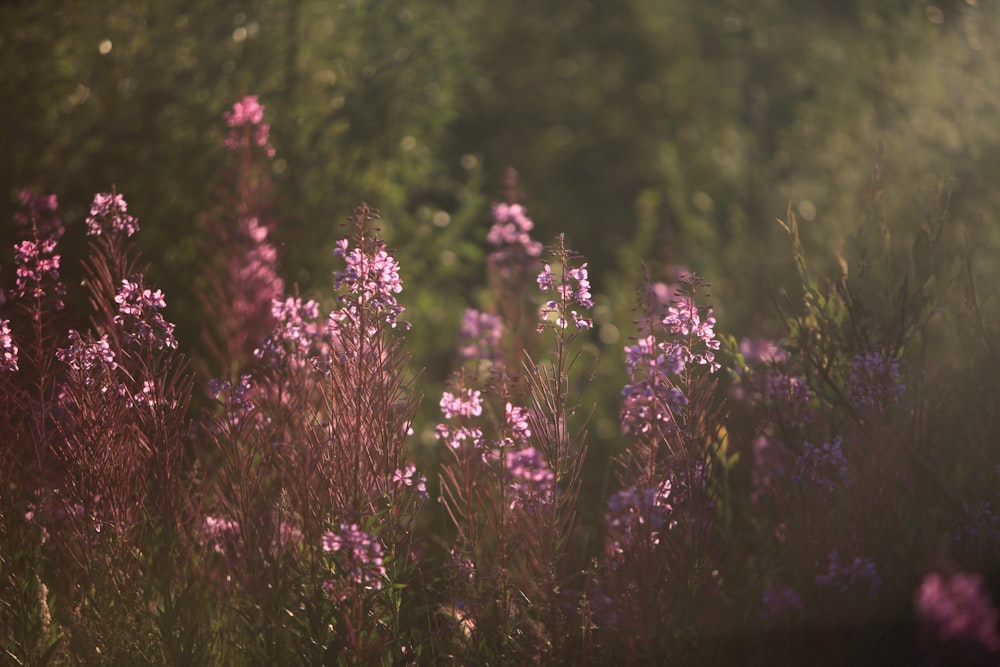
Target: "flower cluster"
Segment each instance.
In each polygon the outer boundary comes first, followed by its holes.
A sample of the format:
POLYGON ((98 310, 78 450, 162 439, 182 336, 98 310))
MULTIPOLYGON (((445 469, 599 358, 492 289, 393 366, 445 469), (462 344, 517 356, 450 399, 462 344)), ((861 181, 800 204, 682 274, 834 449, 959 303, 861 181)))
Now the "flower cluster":
POLYGON ((531 446, 526 448, 505 453, 505 462, 506 476, 512 496, 511 507, 522 506, 532 503, 547 503, 551 501, 556 489, 554 473, 547 465, 541 453, 531 446))
POLYGON ((174 336, 174 324, 166 321, 158 311, 165 307, 165 298, 160 290, 152 290, 144 286, 140 277, 137 281, 123 280, 114 301, 119 304, 119 312, 114 319, 115 323, 126 331, 128 339, 141 345, 147 344, 160 349, 177 347, 177 342, 174 336))
POLYGON ((905 390, 905 386, 900 380, 899 360, 884 356, 878 352, 856 356, 852 365, 850 397, 858 411, 869 412, 888 405, 899 400, 905 390))
POLYGON ((130 237, 140 229, 136 218, 127 213, 127 202, 121 194, 115 193, 102 194, 98 192, 95 196, 90 209, 90 215, 86 218, 87 236, 97 236, 102 234, 105 228, 116 234, 124 233, 126 237, 130 237))
POLYGON ((18 361, 19 349, 14 341, 9 320, 4 318, 0 318, 0 372, 13 372, 19 370, 18 361))
POLYGON ((488 242, 496 248, 488 260, 491 265, 501 266, 517 262, 523 262, 529 258, 536 258, 540 256, 543 248, 541 243, 530 238, 530 232, 534 227, 534 223, 526 214, 524 207, 519 204, 496 203, 492 210, 494 222, 487 236, 488 242))
MULTIPOLYGON (((53 214, 59 209, 56 195, 36 195, 24 189, 20 194, 20 201, 26 211, 14 214, 17 225, 28 226, 27 238, 15 244, 16 281, 14 291, 15 296, 42 299, 49 289, 58 297, 65 296, 66 289, 59 279, 61 255, 56 253, 57 244, 64 232, 62 222, 53 214), (47 287, 46 283, 51 284, 51 288, 47 287)), ((57 299, 54 306, 60 310, 63 306, 62 299, 57 299)))
POLYGON ((673 485, 670 479, 662 481, 656 488, 639 489, 631 487, 618 492, 611 496, 608 502, 609 510, 604 519, 614 539, 611 545, 613 554, 621 554, 624 550, 624 544, 639 541, 654 546, 659 544, 659 535, 665 529, 673 528, 677 523, 672 517, 674 509, 671 497, 673 485))
POLYGON ((503 318, 499 315, 486 313, 473 309, 465 309, 459 337, 460 355, 463 360, 474 359, 490 361, 495 364, 502 360, 503 318))
POLYGON ((592 321, 588 318, 583 317, 575 310, 569 308, 574 303, 585 309, 592 309, 593 304, 586 262, 579 267, 570 267, 564 263, 562 281, 557 284, 549 263, 545 264, 537 279, 540 291, 544 293, 555 291, 559 294, 559 300, 548 300, 540 312, 543 322, 538 328, 539 332, 545 328, 544 322, 550 314, 556 314, 555 323, 558 328, 565 329, 571 323, 579 330, 592 329, 592 321))
MULTIPOLYGON (((456 395, 451 392, 444 392, 441 399, 440 404, 445 419, 477 417, 482 414, 483 405, 480 391, 462 388, 456 395)), ((465 425, 455 427, 451 427, 445 424, 438 424, 435 430, 436 437, 445 442, 453 449, 458 449, 466 442, 470 442, 474 447, 479 448, 484 444, 484 437, 482 429, 465 425)))
POLYGON ((674 339, 673 345, 676 356, 686 364, 695 363, 708 366, 713 374, 720 366, 715 360, 714 351, 720 350, 720 341, 716 340, 714 329, 716 322, 710 307, 703 319, 697 306, 692 299, 679 297, 674 306, 670 306, 662 322, 666 330, 674 339), (694 348, 695 339, 700 342, 699 349, 694 348))
MULTIPOLYGON (((357 524, 341 524, 339 534, 329 531, 322 536, 322 547, 325 552, 339 554, 338 567, 349 575, 350 580, 357 584, 362 584, 372 589, 381 589, 382 579, 386 572, 383 561, 383 546, 371 535, 361 530, 357 524)), ((327 589, 333 588, 334 582, 327 582, 327 589)))
POLYGON ((505 421, 511 435, 511 442, 523 445, 527 444, 531 437, 532 433, 529 421, 528 412, 526 408, 514 405, 507 401, 505 408, 505 421))
POLYGON ((268 228, 260 223, 257 217, 240 218, 237 235, 240 243, 246 246, 245 254, 232 256, 228 273, 233 289, 232 297, 235 301, 232 306, 234 316, 241 322, 255 322, 262 318, 261 311, 266 315, 267 309, 273 300, 280 298, 284 292, 284 282, 278 274, 278 253, 274 245, 268 241, 268 228))
POLYGON ((789 420, 800 423, 811 421, 812 414, 808 406, 810 399, 810 389, 805 378, 789 375, 782 372, 776 372, 767 376, 767 383, 764 391, 769 415, 774 422, 781 423, 789 420))
POLYGON ((225 402, 228 416, 237 422, 254 409, 252 377, 250 374, 243 374, 235 385, 216 377, 209 381, 208 389, 210 397, 215 400, 219 400, 221 395, 226 394, 225 402))
POLYGON ((349 240, 345 238, 338 241, 334 254, 343 257, 346 263, 344 270, 335 272, 335 289, 346 287, 350 294, 341 298, 342 309, 331 314, 331 325, 335 327, 340 323, 348 319, 358 322, 361 316, 360 308, 369 309, 379 317, 384 317, 387 324, 394 328, 398 323, 409 329, 409 323, 397 319, 406 309, 398 303, 395 295, 402 291, 402 282, 399 275, 399 263, 386 251, 382 240, 374 241, 371 249, 349 248, 349 240))
POLYGON ((92 340, 84 339, 76 330, 70 330, 68 336, 70 343, 69 347, 57 351, 56 356, 59 360, 67 364, 76 372, 87 373, 95 369, 103 369, 112 370, 117 368, 114 351, 110 347, 107 334, 98 340, 92 340))
POLYGON ((841 564, 838 550, 833 550, 829 555, 829 563, 827 571, 816 576, 815 580, 818 585, 825 588, 832 588, 844 596, 859 596, 863 593, 872 598, 877 596, 882 583, 874 559, 857 556, 851 563, 841 564))
POLYGON ((275 363, 280 359, 291 358, 295 363, 302 364, 307 354, 322 337, 322 328, 318 322, 319 314, 319 304, 312 300, 303 301, 300 297, 289 297, 283 300, 272 299, 271 314, 276 323, 273 331, 254 352, 256 359, 265 359, 275 363))
POLYGON ((263 123, 264 107, 259 103, 257 95, 248 95, 235 103, 232 110, 223 113, 227 124, 231 129, 225 141, 226 147, 235 150, 249 146, 253 144, 263 149, 268 157, 274 157, 275 149, 269 145, 269 124, 263 123))
POLYGON ((946 579, 934 572, 927 574, 914 595, 914 606, 920 630, 924 640, 930 644, 954 642, 977 645, 991 654, 1000 651, 1000 637, 997 633, 998 613, 983 585, 982 578, 978 575, 959 572, 946 579))
POLYGON ((635 344, 625 347, 626 365, 629 381, 622 391, 623 405, 620 415, 622 430, 629 435, 648 434, 654 429, 661 430, 673 422, 673 413, 687 402, 683 392, 671 381, 671 376, 681 372, 685 366, 678 347, 666 342, 656 340, 655 336, 650 335, 637 340, 635 344))
POLYGON ((397 487, 402 488, 410 487, 415 488, 419 496, 425 499, 429 497, 426 485, 426 477, 422 474, 417 475, 415 464, 410 464, 404 469, 397 469, 392 476, 392 481, 397 487))
POLYGON ((457 396, 449 392, 444 392, 441 399, 440 404, 441 409, 446 419, 451 419, 457 416, 469 417, 482 415, 482 401, 480 390, 462 389, 457 396))
POLYGON ((841 440, 838 436, 834 441, 817 446, 805 441, 802 454, 795 461, 796 471, 792 478, 796 482, 807 480, 827 491, 832 491, 837 487, 846 487, 851 486, 852 482, 846 460, 842 452, 841 440))

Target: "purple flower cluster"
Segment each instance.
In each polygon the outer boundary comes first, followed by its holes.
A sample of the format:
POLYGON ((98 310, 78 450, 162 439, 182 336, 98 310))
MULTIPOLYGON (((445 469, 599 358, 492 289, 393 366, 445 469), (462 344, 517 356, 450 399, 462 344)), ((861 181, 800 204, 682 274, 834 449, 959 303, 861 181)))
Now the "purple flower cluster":
MULTIPOLYGON (((65 296, 66 289, 59 279, 61 255, 56 253, 57 244, 64 232, 63 224, 54 214, 58 208, 56 195, 36 195, 24 189, 20 195, 20 200, 26 211, 14 214, 18 225, 30 227, 27 231, 29 237, 15 244, 16 281, 13 294, 18 297, 29 296, 36 299, 42 299, 50 288, 57 297, 65 296)), ((57 299, 54 306, 60 310, 63 306, 62 299, 57 299)))
MULTIPOLYGON (((386 572, 383 561, 383 551, 382 546, 375 537, 361 530, 357 524, 341 524, 339 533, 328 532, 322 536, 322 547, 325 552, 339 554, 338 566, 349 575, 351 581, 376 590, 382 588, 382 578, 386 572)), ((327 582, 332 586, 333 582, 327 582)))
POLYGON ((295 364, 303 364, 307 354, 322 337, 322 328, 319 324, 319 304, 312 300, 303 301, 300 297, 289 297, 283 300, 277 299, 272 300, 271 313, 276 322, 274 330, 254 352, 255 357, 259 359, 268 359, 273 362, 290 357, 295 364))
POLYGON ((502 361, 503 318, 499 315, 481 312, 474 309, 465 309, 461 329, 459 336, 460 355, 463 360, 474 359, 490 361, 495 364, 502 361))
POLYGON ((666 479, 655 488, 639 489, 632 487, 619 491, 609 498, 609 510, 604 519, 613 538, 612 545, 613 554, 622 554, 625 544, 637 541, 644 542, 654 546, 659 544, 659 535, 665 529, 673 528, 677 523, 672 517, 674 509, 671 497, 673 486, 671 480, 666 479))
POLYGON ((804 607, 801 597, 794 588, 786 586, 777 588, 770 588, 764 591, 759 612, 759 618, 763 621, 768 621, 773 619, 786 618, 793 614, 803 611, 804 607))
POLYGON ((852 482, 846 460, 842 452, 841 440, 838 436, 834 441, 818 445, 814 445, 808 442, 804 443, 803 452, 795 461, 796 471, 792 478, 796 482, 809 481, 827 491, 832 491, 838 487, 846 487, 851 486, 852 482))
MULTIPOLYGON (((360 321, 360 307, 370 309, 379 317, 384 317, 387 324, 394 328, 398 323, 409 329, 409 323, 397 319, 406 309, 398 303, 395 295, 402 291, 402 282, 399 275, 399 264, 385 249, 384 244, 377 239, 369 251, 357 247, 349 250, 349 240, 345 238, 338 241, 333 254, 344 257, 346 264, 345 269, 335 273, 335 289, 347 288, 349 296, 341 298, 342 309, 331 314, 331 325, 335 327, 341 322, 350 319, 356 322, 360 321)), ((372 325, 369 330, 375 331, 372 325)))
POLYGON ((673 413, 687 402, 683 392, 673 384, 671 377, 684 369, 684 361, 679 354, 679 348, 667 342, 657 341, 653 334, 636 340, 636 344, 625 347, 626 365, 629 381, 622 391, 624 400, 620 415, 623 432, 629 435, 647 434, 655 429, 660 430, 667 427, 673 420, 673 413))
POLYGON ((978 575, 959 572, 946 579, 934 572, 927 574, 914 595, 915 612, 923 639, 929 644, 953 642, 976 645, 991 653, 1000 652, 1000 637, 997 632, 998 613, 989 595, 983 588, 982 578, 978 575))
POLYGON ((648 434, 656 430, 663 431, 673 420, 673 413, 687 403, 687 399, 671 378, 684 372, 690 364, 704 365, 714 374, 721 366, 715 362, 714 351, 720 349, 720 342, 715 339, 714 326, 716 322, 709 309, 703 318, 694 302, 680 296, 667 310, 667 314, 659 322, 670 337, 666 340, 658 340, 654 332, 638 338, 634 345, 624 346, 629 383, 622 390, 623 402, 620 417, 623 432, 629 435, 648 434))
POLYGON ((553 472, 547 465, 541 453, 531 446, 526 448, 505 453, 505 460, 506 476, 512 496, 511 503, 511 508, 537 503, 550 503, 556 490, 556 481, 553 472))
POLYGON ((833 550, 829 555, 829 565, 826 573, 818 574, 815 579, 818 585, 825 588, 832 588, 844 596, 866 596, 872 598, 877 596, 882 583, 874 560, 870 558, 856 557, 849 563, 841 564, 838 550, 833 550))
POLYGON ((95 196, 90 209, 90 216, 86 217, 87 236, 97 236, 102 234, 105 228, 116 234, 124 233, 126 237, 130 237, 140 229, 136 218, 127 213, 127 202, 121 194, 115 193, 102 194, 98 192, 95 196))
POLYGON ((446 419, 451 419, 457 416, 465 417, 480 416, 482 413, 482 401, 480 390, 462 389, 457 396, 449 392, 444 392, 440 402, 440 406, 446 419))
POLYGON ((534 227, 534 223, 526 214, 524 207, 519 204, 496 203, 492 210, 494 222, 487 236, 488 242, 496 248, 488 261, 493 265, 503 265, 515 262, 522 262, 527 258, 536 258, 540 256, 543 248, 541 243, 530 238, 530 232, 534 227))
POLYGON ((4 318, 0 318, 0 372, 14 372, 19 370, 18 363, 19 348, 14 341, 9 320, 4 318))
POLYGON ((900 367, 897 359, 887 357, 878 352, 856 356, 852 366, 850 395, 853 403, 859 411, 868 412, 879 409, 899 400, 905 390, 905 386, 900 380, 900 367))
POLYGON ((243 374, 235 385, 218 378, 214 378, 209 381, 208 389, 210 398, 218 401, 222 395, 226 394, 225 402, 227 409, 227 413, 234 421, 238 422, 254 409, 252 378, 250 374, 243 374))
POLYGON ((113 320, 127 333, 128 339, 141 345, 148 344, 158 349, 169 348, 177 349, 177 342, 174 336, 174 324, 165 320, 159 311, 165 307, 165 300, 160 290, 152 290, 144 286, 141 277, 136 281, 123 280, 114 301, 119 304, 119 313, 113 320))
POLYGON ((549 264, 545 264, 537 277, 537 281, 540 291, 544 293, 555 291, 559 294, 559 300, 548 300, 540 312, 543 322, 538 328, 539 332, 544 329, 549 314, 556 314, 555 323, 558 328, 563 329, 572 324, 579 330, 592 329, 592 320, 584 317, 569 307, 574 303, 585 309, 591 309, 594 305, 591 294, 587 266, 587 262, 578 267, 571 267, 564 264, 562 280, 558 285, 549 264))
POLYGON ((716 323, 711 308, 707 309, 706 317, 702 317, 696 304, 690 299, 679 297, 675 306, 670 306, 662 322, 666 330, 674 339, 673 345, 676 351, 676 356, 686 364, 696 363, 709 366, 711 373, 717 371, 721 366, 715 362, 714 352, 720 349, 720 341, 715 339, 714 327, 716 323), (695 349, 695 342, 700 342, 699 349, 695 349))
POLYGON ((426 477, 422 474, 417 475, 415 464, 408 464, 405 469, 397 469, 392 476, 392 482, 401 489, 409 487, 415 488, 419 496, 425 499, 429 497, 426 485, 426 477))
POLYGON ((788 375, 782 372, 776 372, 767 376, 767 382, 764 392, 769 415, 775 423, 784 423, 789 421, 801 423, 811 421, 812 414, 808 406, 810 399, 810 391, 806 378, 788 375))
POLYGON ((239 221, 238 232, 241 242, 246 245, 248 251, 242 256, 235 256, 230 259, 229 278, 235 288, 232 296, 236 299, 232 306, 234 315, 242 321, 253 321, 258 318, 262 309, 266 312, 267 306, 284 294, 284 282, 278 274, 278 256, 276 247, 267 240, 269 229, 260 223, 257 217, 246 217, 239 221))
POLYGON ((231 110, 223 113, 227 124, 231 129, 225 141, 226 147, 235 150, 246 147, 252 144, 264 149, 265 153, 268 157, 274 157, 275 149, 269 145, 269 125, 263 123, 264 107, 260 104, 256 95, 249 95, 236 102, 231 110))
POLYGON ((57 350, 56 357, 67 364, 75 371, 83 373, 89 373, 96 369, 113 370, 117 368, 114 351, 110 347, 107 334, 98 340, 83 338, 76 330, 70 330, 68 336, 70 343, 69 347, 57 350))
POLYGON ((527 444, 530 439, 532 434, 527 409, 507 402, 505 406, 505 421, 511 435, 511 442, 522 445, 527 444))

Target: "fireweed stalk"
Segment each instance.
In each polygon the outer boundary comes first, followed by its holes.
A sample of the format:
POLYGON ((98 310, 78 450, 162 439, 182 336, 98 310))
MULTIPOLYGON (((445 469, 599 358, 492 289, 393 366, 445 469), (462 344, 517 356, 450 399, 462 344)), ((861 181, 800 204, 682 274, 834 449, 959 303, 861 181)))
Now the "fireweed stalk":
POLYGON ((0 295, 0 304, 7 307, 0 319, 0 344, 4 361, 0 370, 0 429, 0 485, 0 559, 4 572, 0 586, 0 642, 12 660, 28 663, 44 660, 62 634, 52 622, 49 607, 51 582, 44 570, 48 533, 43 516, 51 490, 59 485, 56 469, 58 438, 54 428, 52 406, 58 402, 57 326, 65 291, 60 276, 60 256, 56 246, 63 233, 56 195, 37 195, 26 189, 18 195, 22 210, 14 215, 16 242, 14 249, 15 279, 13 291, 0 295))
POLYGON ((282 297, 284 283, 278 272, 278 250, 269 239, 275 228, 270 160, 276 153, 268 142, 270 126, 262 121, 265 109, 256 96, 245 96, 223 115, 230 131, 224 143, 232 154, 232 166, 218 189, 219 207, 206 216, 204 222, 215 239, 215 250, 202 294, 203 306, 216 325, 204 330, 204 338, 211 364, 210 375, 221 373, 226 381, 232 382, 252 364, 254 350, 276 324, 271 302, 282 297))
POLYGON ((293 655, 343 653, 352 662, 367 663, 387 653, 402 651, 407 625, 401 621, 401 586, 413 573, 409 547, 410 527, 426 490, 426 480, 404 459, 414 404, 399 343, 409 325, 399 318, 404 309, 395 299, 402 287, 398 265, 370 227, 378 213, 362 204, 349 219, 353 235, 338 241, 334 254, 344 259, 345 268, 333 274, 338 306, 322 322, 317 303, 292 296, 272 304, 277 327, 256 352, 261 368, 233 383, 218 381, 215 386, 225 403, 214 436, 222 456, 216 492, 222 514, 205 517, 207 548, 227 556, 239 590, 232 594, 237 601, 256 600, 255 620, 238 632, 257 638, 253 652, 263 660, 288 660, 293 655), (373 619, 394 629, 394 633, 371 633, 373 619), (260 637, 262 627, 272 627, 271 637, 260 637))
POLYGON ((686 277, 664 310, 658 303, 648 277, 639 291, 638 339, 625 348, 629 382, 622 391, 621 426, 628 443, 617 461, 620 489, 609 500, 606 519, 607 545, 603 593, 611 598, 604 615, 605 650, 624 650, 633 662, 682 655, 674 634, 662 630, 669 627, 681 632, 716 602, 712 572, 720 560, 720 538, 715 504, 719 499, 716 477, 724 411, 717 394, 715 351, 721 346, 714 333, 715 320, 710 310, 696 304, 704 285, 696 276, 686 277))
MULTIPOLYGON (((537 284, 550 298, 542 310, 538 333, 553 328, 558 349, 554 360, 536 364, 529 356, 525 361, 529 407, 518 406, 518 386, 490 354, 496 349, 481 330, 476 345, 463 325, 462 358, 475 360, 480 353, 491 363, 473 365, 472 372, 486 367, 491 373, 485 381, 462 370, 440 401, 445 420, 436 430, 442 443, 441 500, 458 534, 458 547, 451 552, 454 563, 453 585, 455 633, 466 638, 456 648, 476 661, 551 658, 564 654, 565 600, 559 590, 565 575, 567 542, 573 528, 579 469, 583 461, 582 434, 570 434, 565 423, 575 408, 577 384, 569 397, 570 378, 580 352, 571 355, 569 345, 590 323, 580 312, 592 306, 586 263, 576 267, 576 257, 560 242, 553 252, 557 273, 548 263, 536 277, 537 284), (552 467, 555 460, 563 477, 552 467)), ((506 284, 507 300, 526 297, 512 294, 511 269, 500 261, 488 262, 492 284, 506 284)), ((508 232, 519 239, 517 257, 528 257, 522 249, 536 247, 526 232, 531 226, 511 223, 508 232)), ((503 323, 501 318, 466 310, 465 322, 488 323, 487 331, 503 323)), ((511 209, 499 204, 500 218, 504 220, 511 209)), ((500 233, 496 224, 490 237, 500 233)), ((518 206, 513 215, 524 215, 518 206)))
POLYGON ((583 348, 576 345, 577 340, 593 326, 586 314, 593 306, 587 264, 579 262, 579 257, 565 246, 564 236, 560 235, 550 254, 558 269, 554 272, 551 264, 546 263, 536 278, 540 291, 549 298, 540 311, 539 333, 551 333, 553 344, 552 356, 540 364, 527 355, 524 364, 529 400, 526 423, 532 434, 532 442, 555 484, 550 501, 538 510, 534 540, 528 540, 538 560, 528 560, 535 569, 535 595, 538 600, 538 619, 547 634, 549 656, 562 656, 572 645, 573 632, 568 626, 569 616, 561 593, 571 573, 566 571, 566 559, 576 521, 576 503, 580 487, 580 473, 586 456, 585 427, 587 419, 574 420, 582 392, 592 378, 589 368, 579 369, 583 348))

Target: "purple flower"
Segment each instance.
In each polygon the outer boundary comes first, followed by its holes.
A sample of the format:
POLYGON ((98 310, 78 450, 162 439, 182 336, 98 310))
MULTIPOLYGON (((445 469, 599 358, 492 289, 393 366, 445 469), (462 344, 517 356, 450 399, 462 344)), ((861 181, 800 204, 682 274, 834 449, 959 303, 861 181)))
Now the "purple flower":
MULTIPOLYGON (((37 195, 26 189, 20 193, 19 199, 25 210, 14 213, 15 224, 28 228, 18 234, 25 239, 15 244, 16 279, 14 293, 18 297, 29 296, 40 301, 49 292, 59 297, 66 295, 65 286, 59 280, 61 255, 55 253, 57 243, 64 233, 62 222, 55 214, 58 208, 56 195, 37 195)), ((54 305, 57 310, 62 309, 64 305, 61 299, 56 299, 54 305)))
POLYGON ((505 461, 506 475, 512 496, 511 503, 511 508, 537 502, 544 503, 550 502, 556 489, 554 474, 545 462, 540 452, 531 446, 520 450, 505 452, 505 461))
POLYGON ((397 469, 392 476, 392 482, 400 488, 410 487, 414 487, 420 497, 425 499, 429 497, 426 486, 426 478, 423 474, 417 475, 415 464, 409 464, 406 468, 401 470, 397 469))
POLYGON ((124 233, 126 237, 130 237, 140 229, 136 219, 132 216, 127 214, 127 203, 122 195, 117 193, 102 194, 98 192, 95 196, 90 209, 90 216, 86 219, 87 229, 87 235, 92 236, 101 235, 105 227, 114 233, 124 233))
POLYGON ((474 309, 465 309, 463 316, 463 321, 459 337, 461 358, 485 360, 495 363, 502 361, 502 351, 501 346, 503 334, 503 320, 501 316, 482 312, 474 309))
POLYGON ((881 586, 881 581, 875 562, 871 558, 855 557, 853 561, 842 565, 838 551, 834 549, 829 556, 829 564, 827 572, 816 576, 816 583, 821 587, 834 589, 844 596, 865 596, 871 598, 876 597, 881 586))
POLYGON ((623 432, 632 435, 649 433, 656 429, 663 429, 673 421, 673 413, 686 403, 686 399, 680 389, 675 386, 670 377, 684 370, 684 362, 678 348, 665 342, 658 342, 652 334, 637 340, 635 344, 624 348, 629 382, 622 390, 623 404, 620 415, 623 432))
POLYGON ((254 352, 254 356, 259 359, 269 359, 273 362, 282 359, 289 358, 293 365, 303 365, 308 352, 323 338, 323 328, 318 321, 319 317, 319 305, 313 300, 304 301, 298 297, 289 297, 283 300, 273 299, 271 303, 271 314, 275 321, 275 329, 254 352))
POLYGON ((474 447, 479 448, 484 444, 484 438, 483 433, 480 429, 464 427, 452 428, 443 424, 439 424, 435 429, 435 436, 446 443, 453 449, 459 449, 466 442, 470 442, 474 447))
MULTIPOLYGON (((545 264, 537 279, 540 291, 544 293, 554 291, 558 293, 559 300, 548 300, 539 313, 544 321, 537 329, 542 332, 550 314, 555 314, 555 326, 563 330, 571 324, 578 330, 592 329, 592 320, 581 316, 578 311, 570 309, 574 303, 586 309, 592 308, 593 304, 586 262, 578 267, 572 267, 567 264, 568 256, 563 256, 563 274, 561 280, 557 283, 549 264, 545 264)), ((566 251, 559 251, 567 255, 566 251)))
POLYGON ((511 434, 513 443, 525 444, 530 440, 532 433, 528 418, 528 412, 526 408, 515 406, 508 401, 505 406, 505 420, 511 434))
POLYGON ((84 339, 76 330, 70 330, 68 336, 71 345, 67 348, 59 349, 56 353, 57 358, 67 364, 75 371, 86 373, 98 369, 113 370, 117 368, 114 351, 110 347, 107 334, 98 340, 84 339))
POLYGON ((383 553, 382 546, 375 537, 361 530, 357 524, 341 524, 339 533, 327 532, 322 536, 322 547, 325 552, 337 554, 338 569, 348 574, 350 580, 357 584, 363 584, 373 589, 381 589, 382 579, 386 572, 383 562, 383 553))
POLYGON ((857 410, 864 412, 875 411, 899 400, 905 390, 905 386, 900 380, 899 360, 886 357, 878 352, 856 356, 852 366, 850 396, 857 410))
POLYGON ((837 487, 846 487, 851 486, 852 482, 846 460, 843 455, 841 445, 841 440, 838 436, 834 441, 817 446, 810 443, 804 443, 803 453, 796 459, 796 472, 792 479, 797 482, 807 480, 828 491, 832 491, 837 487))
POLYGON ((667 313, 662 322, 667 332, 674 340, 675 354, 686 363, 696 363, 709 366, 711 373, 717 371, 721 366, 715 362, 714 352, 720 349, 720 341, 715 339, 714 327, 716 322, 710 307, 703 318, 697 306, 692 300, 680 296, 674 306, 669 307, 667 313), (700 342, 698 349, 692 347, 696 341, 700 342))
POLYGON ((114 317, 115 323, 125 331, 129 341, 153 346, 158 349, 178 347, 173 334, 175 325, 164 319, 158 311, 166 306, 161 290, 152 290, 144 286, 141 277, 136 281, 124 279, 114 300, 119 304, 119 314, 114 317))
POLYGON ((371 249, 349 248, 349 240, 345 238, 338 241, 334 254, 343 257, 346 263, 345 270, 334 273, 335 289, 346 288, 349 295, 341 297, 341 310, 331 315, 334 325, 347 319, 357 322, 360 318, 359 308, 363 306, 374 312, 377 317, 384 317, 386 323, 393 327, 400 323, 407 329, 410 325, 397 319, 406 309, 398 303, 395 295, 402 291, 402 282, 399 275, 399 264, 385 249, 381 240, 374 241, 371 249))
POLYGON ((226 147, 235 150, 253 145, 263 148, 268 158, 273 157, 275 153, 274 148, 269 145, 269 125, 263 123, 264 107, 259 104, 257 95, 249 95, 234 103, 232 110, 224 113, 224 118, 231 129, 225 141, 226 147))
POLYGON ((4 318, 0 318, 0 372, 14 372, 18 370, 18 361, 19 349, 14 341, 9 320, 4 318))
POLYGON ((491 255, 490 262, 494 264, 504 264, 513 261, 522 261, 526 258, 536 258, 540 256, 542 251, 542 244, 531 239, 529 232, 534 228, 534 222, 528 218, 524 209, 520 204, 512 204, 498 203, 493 206, 493 213, 494 223, 487 236, 487 241, 497 249, 491 255))
POLYGON ((914 604, 919 628, 925 642, 932 644, 953 642, 977 645, 991 653, 1000 651, 1000 637, 997 633, 998 613, 982 584, 982 578, 978 575, 958 572, 945 580, 940 574, 933 572, 926 575, 914 596, 914 604))
POLYGON ((482 415, 482 405, 481 392, 478 390, 462 389, 457 396, 449 392, 444 392, 440 402, 440 406, 446 419, 451 419, 457 416, 469 417, 482 415))
POLYGON ((665 529, 673 528, 677 522, 672 518, 674 507, 671 499, 672 487, 672 480, 666 479, 655 488, 640 489, 630 487, 612 495, 608 502, 608 511, 605 518, 612 540, 612 553, 617 555, 623 553, 626 545, 638 541, 652 546, 659 545, 659 534, 665 529))
POLYGON ((764 392, 769 416, 774 423, 781 424, 788 424, 798 427, 812 420, 812 413, 808 406, 810 399, 810 391, 807 381, 802 377, 788 375, 782 372, 776 372, 767 376, 767 382, 764 392))
POLYGON ((222 401, 227 406, 227 413, 232 420, 237 423, 244 418, 248 413, 254 409, 252 377, 248 374, 243 374, 235 385, 218 378, 212 379, 209 383, 209 396, 214 399, 219 400, 223 393, 228 394, 222 401))

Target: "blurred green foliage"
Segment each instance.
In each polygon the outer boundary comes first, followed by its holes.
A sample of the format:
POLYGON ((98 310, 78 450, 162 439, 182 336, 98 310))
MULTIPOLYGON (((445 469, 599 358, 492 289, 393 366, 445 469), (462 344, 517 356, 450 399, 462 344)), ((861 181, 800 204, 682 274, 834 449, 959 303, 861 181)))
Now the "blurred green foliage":
MULTIPOLYGON (((994 8, 974 0, 939 2, 800 0, 489 2, 482 0, 419 0, 403 3, 302 0, 91 0, 11 0, 0 5, 0 218, 10 221, 19 189, 27 186, 60 194, 70 261, 81 251, 83 218, 93 193, 118 186, 145 227, 141 239, 154 282, 165 289, 181 339, 196 345, 202 320, 194 290, 208 239, 199 223, 227 166, 222 113, 243 94, 259 94, 278 154, 273 164, 285 277, 306 292, 328 295, 333 246, 345 217, 361 199, 382 210, 385 234, 403 266, 416 366, 437 382, 450 371, 462 305, 482 302, 489 201, 501 197, 504 167, 517 166, 540 241, 565 230, 568 244, 588 256, 599 304, 597 341, 619 368, 641 261, 649 264, 654 281, 679 264, 713 282, 720 332, 773 336, 781 331, 773 297, 781 289, 800 290, 786 235, 774 219, 796 212, 804 245, 819 252, 812 268, 835 277, 844 240, 867 215, 874 149, 882 145, 881 177, 894 195, 883 204, 914 231, 925 222, 929 196, 945 178, 950 185, 951 245, 977 248, 972 270, 991 285, 997 269, 988 261, 998 244, 996 175, 1000 170, 1000 130, 993 120, 1000 108, 1000 45, 994 8)), ((596 430, 612 438, 613 409, 596 430)))

